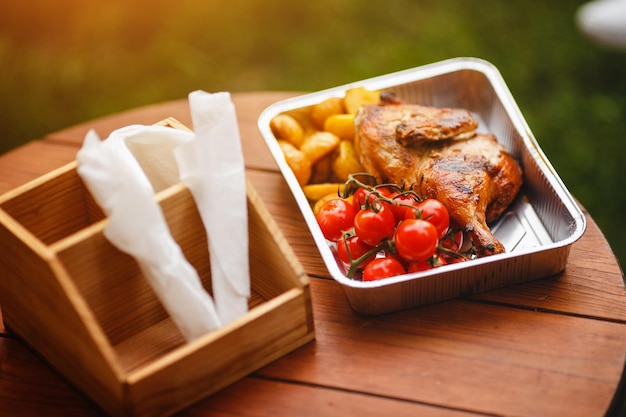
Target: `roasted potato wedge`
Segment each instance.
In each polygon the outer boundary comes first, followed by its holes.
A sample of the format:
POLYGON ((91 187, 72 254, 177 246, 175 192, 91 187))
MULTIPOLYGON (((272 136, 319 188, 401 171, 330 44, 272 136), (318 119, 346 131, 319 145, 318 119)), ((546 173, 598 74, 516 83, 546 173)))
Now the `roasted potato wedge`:
POLYGON ((324 130, 324 123, 326 119, 330 116, 334 114, 340 114, 345 113, 344 104, 344 100, 340 98, 329 98, 311 107, 310 116, 314 126, 320 130, 324 130))
POLYGON ((307 198, 312 201, 316 201, 327 195, 333 195, 338 198, 338 191, 343 188, 344 184, 342 183, 320 183, 318 184, 309 184, 302 187, 304 193, 307 198))
POLYGON ((348 140, 342 140, 338 146, 335 158, 332 165, 334 175, 336 179, 342 182, 347 181, 350 174, 363 171, 363 167, 357 157, 353 142, 348 140))
POLYGON ((294 173, 296 178, 301 186, 306 185, 309 181, 312 171, 311 162, 304 153, 296 148, 292 143, 285 140, 277 140, 285 157, 287 163, 294 173))
POLYGON ((330 116, 325 120, 324 125, 324 130, 333 133, 342 139, 349 140, 354 140, 355 131, 355 127, 354 123, 355 115, 353 114, 335 114, 330 116))
POLYGON ((321 159, 335 150, 339 144, 340 138, 336 135, 332 133, 323 131, 317 131, 305 137, 300 149, 308 158, 313 164, 317 162, 321 159))
POLYGON ((368 90, 363 87, 358 87, 347 90, 344 99, 344 105, 346 113, 351 114, 356 114, 361 106, 365 104, 375 104, 380 102, 380 92, 376 91, 368 90))
POLYGON ((301 146, 304 138, 304 132, 302 127, 298 121, 293 117, 287 114, 279 114, 270 120, 270 127, 276 138, 288 141, 298 148, 301 146))

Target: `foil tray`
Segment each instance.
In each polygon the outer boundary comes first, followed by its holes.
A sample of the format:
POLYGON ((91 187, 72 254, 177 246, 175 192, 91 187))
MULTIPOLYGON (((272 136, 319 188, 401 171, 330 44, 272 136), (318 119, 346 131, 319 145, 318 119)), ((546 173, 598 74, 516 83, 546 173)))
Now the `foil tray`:
POLYGON ((330 275, 341 285, 348 301, 354 311, 365 314, 376 315, 442 301, 545 277, 558 273, 564 269, 572 244, 582 236, 586 227, 584 215, 539 146, 497 68, 484 60, 473 58, 455 58, 276 102, 265 109, 258 119, 258 127, 283 175, 303 215, 330 275), (407 102, 433 106, 466 108, 480 121, 479 131, 491 132, 521 164, 524 172, 524 184, 516 200, 498 220, 490 226, 495 235, 505 245, 506 253, 371 282, 364 282, 349 278, 317 225, 311 206, 287 163, 269 126, 272 118, 280 113, 313 105, 331 97, 343 97, 347 89, 359 87, 393 93, 407 102))

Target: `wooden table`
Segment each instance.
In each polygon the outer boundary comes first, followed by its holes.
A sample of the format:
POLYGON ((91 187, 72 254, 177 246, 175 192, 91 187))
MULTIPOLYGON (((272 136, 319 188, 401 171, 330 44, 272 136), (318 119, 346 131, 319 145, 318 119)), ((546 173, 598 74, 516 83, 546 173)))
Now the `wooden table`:
MULTIPOLYGON (((244 144, 247 173, 310 276, 317 339, 215 395, 183 411, 180 416, 505 416, 603 416, 624 406, 624 369, 626 361, 626 296, 623 273, 604 236, 587 213, 588 231, 574 244, 564 274, 466 298, 378 317, 363 317, 352 312, 338 284, 330 278, 297 207, 255 124, 265 106, 295 93, 261 92, 233 94, 244 144)), ((96 416, 102 412, 0 324, 0 416, 96 416)), ((56 132, 0 156, 0 194, 74 159, 87 130, 93 127, 103 138, 116 128, 135 123, 150 124, 170 116, 192 126, 186 99, 134 109, 56 132)))

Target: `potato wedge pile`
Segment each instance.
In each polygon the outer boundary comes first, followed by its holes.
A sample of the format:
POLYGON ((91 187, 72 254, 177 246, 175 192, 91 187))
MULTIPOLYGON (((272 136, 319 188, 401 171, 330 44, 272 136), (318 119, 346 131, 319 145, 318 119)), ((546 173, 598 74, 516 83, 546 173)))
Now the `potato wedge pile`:
POLYGON ((354 149, 354 118, 360 107, 365 104, 374 104, 380 102, 380 92, 359 87, 347 90, 344 97, 332 97, 312 106, 294 110, 277 115, 270 122, 270 127, 280 146, 288 164, 293 171, 307 198, 313 203, 330 195, 337 196, 338 189, 348 178, 349 174, 363 171, 354 149))

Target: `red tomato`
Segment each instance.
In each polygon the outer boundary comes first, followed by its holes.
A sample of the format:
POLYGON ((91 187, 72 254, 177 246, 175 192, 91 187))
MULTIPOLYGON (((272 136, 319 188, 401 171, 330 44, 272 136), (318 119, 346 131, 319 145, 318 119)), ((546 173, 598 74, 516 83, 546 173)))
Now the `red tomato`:
MULTIPOLYGON (((392 194, 391 190, 384 188, 376 188, 376 192, 371 190, 363 188, 358 188, 353 195, 353 206, 357 212, 363 208, 366 204, 366 200, 368 206, 373 205, 379 196, 391 198, 392 194)), ((387 203, 380 200, 377 200, 382 204, 387 205, 387 203)))
POLYGON ((440 251, 442 256, 448 264, 458 263, 466 260, 464 257, 451 254, 448 252, 459 253, 463 245, 464 241, 464 234, 457 224, 453 222, 450 227, 451 233, 447 234, 439 243, 439 246, 445 249, 440 251))
POLYGON ((367 189, 363 188, 359 188, 354 192, 353 197, 353 206, 356 212, 360 211, 364 204, 368 196, 369 192, 367 189))
POLYGON ((468 260, 468 258, 462 257, 458 257, 446 256, 446 264, 454 264, 464 262, 468 260))
POLYGON ((331 241, 338 241, 342 236, 343 232, 352 228, 355 215, 355 211, 352 205, 345 200, 337 198, 329 200, 323 204, 318 213, 316 219, 320 227, 325 238, 331 241))
MULTIPOLYGON (((339 259, 344 263, 348 265, 357 260, 373 248, 373 247, 363 243, 358 236, 352 236, 345 239, 340 239, 337 243, 337 251, 339 259)), ((364 267, 377 256, 374 252, 372 255, 368 257, 359 264, 357 269, 360 269, 364 267)))
POLYGON ((400 195, 393 198, 395 204, 392 206, 392 210, 397 223, 408 218, 414 218, 418 216, 416 216, 418 203, 415 198, 410 195, 400 195))
POLYGON ((383 205, 377 212, 371 209, 362 210, 358 212, 354 218, 354 229, 357 236, 365 243, 372 246, 375 246, 385 239, 389 239, 393 236, 395 228, 395 219, 389 207, 383 205))
POLYGON ((445 265, 446 263, 445 259, 440 255, 434 258, 430 258, 424 261, 414 261, 410 262, 407 268, 407 272, 411 273, 416 272, 427 270, 434 268, 438 266, 445 265))
POLYGON ((419 219, 406 219, 398 227, 395 234, 395 242, 396 248, 400 256, 405 259, 411 261, 425 261, 434 255, 437 249, 438 237, 437 231, 434 225, 427 221, 419 219))
POLYGON ((404 266, 396 259, 388 257, 373 259, 365 268, 362 275, 363 281, 372 281, 399 275, 406 273, 404 266))
POLYGON ((418 204, 418 208, 421 212, 421 219, 428 221, 434 225, 438 234, 438 238, 442 238, 448 230, 450 223, 449 213, 446 207, 439 200, 433 199, 427 199, 418 204))
POLYGON ((444 239, 441 239, 440 244, 443 247, 453 252, 458 252, 463 244, 464 237, 463 232, 455 222, 450 225, 450 230, 453 232, 449 235, 446 235, 444 239))

